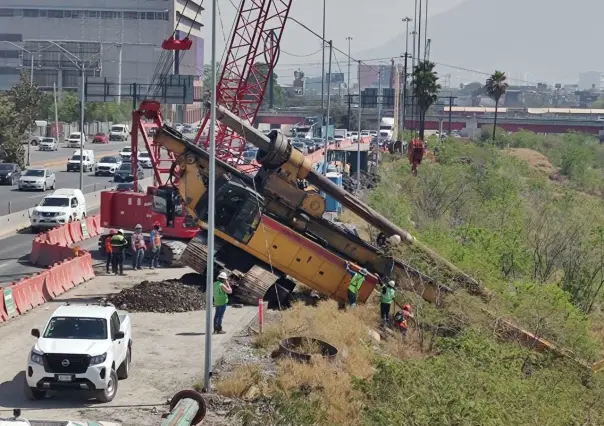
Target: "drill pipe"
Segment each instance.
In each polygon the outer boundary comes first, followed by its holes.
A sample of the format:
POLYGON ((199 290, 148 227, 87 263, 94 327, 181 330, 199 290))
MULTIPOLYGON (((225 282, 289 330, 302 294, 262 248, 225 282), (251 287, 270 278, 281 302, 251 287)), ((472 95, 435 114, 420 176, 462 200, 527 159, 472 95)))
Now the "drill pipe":
MULTIPOLYGON (((461 284, 470 292, 488 298, 488 292, 474 279, 465 273, 449 261, 441 256, 433 250, 420 242, 407 231, 394 224, 367 205, 320 174, 313 170, 300 169, 298 179, 305 179, 314 186, 328 194, 365 221, 375 227, 388 236, 398 235, 408 244, 416 247, 425 253, 437 263, 445 265, 450 271, 456 275, 455 280, 461 284)), ((266 153, 270 153, 271 148, 279 146, 268 137, 250 125, 222 106, 217 105, 217 120, 236 133, 243 136, 246 141, 251 143, 266 153)), ((281 155, 285 163, 288 160, 281 155)), ((271 155, 264 155, 265 159, 271 155)), ((208 108, 212 105, 206 104, 208 108)))

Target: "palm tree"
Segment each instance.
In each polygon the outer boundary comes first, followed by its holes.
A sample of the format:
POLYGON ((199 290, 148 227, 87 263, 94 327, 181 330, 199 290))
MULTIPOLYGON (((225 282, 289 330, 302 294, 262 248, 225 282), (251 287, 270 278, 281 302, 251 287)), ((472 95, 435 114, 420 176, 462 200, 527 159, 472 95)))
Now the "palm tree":
POLYGON ((498 111, 498 107, 500 99, 506 92, 508 88, 507 78, 504 72, 498 71, 497 70, 486 80, 485 89, 488 96, 495 101, 495 114, 493 132, 492 138, 495 142, 498 111))
POLYGON ((425 122, 426 113, 431 105, 437 101, 438 97, 438 93, 441 87, 438 83, 438 76, 436 71, 434 71, 435 63, 428 61, 419 61, 413 71, 412 77, 413 81, 413 93, 417 103, 419 111, 419 139, 424 140, 425 122))

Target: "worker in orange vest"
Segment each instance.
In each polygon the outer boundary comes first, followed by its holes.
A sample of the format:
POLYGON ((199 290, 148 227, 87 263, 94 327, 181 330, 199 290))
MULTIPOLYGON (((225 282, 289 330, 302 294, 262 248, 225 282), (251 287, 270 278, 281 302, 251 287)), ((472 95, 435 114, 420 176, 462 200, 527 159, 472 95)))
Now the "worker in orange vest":
POLYGON ((111 237, 117 233, 116 229, 111 229, 109 233, 110 235, 109 237, 105 238, 104 247, 105 245, 105 251, 107 255, 106 266, 106 272, 108 275, 110 271, 110 267, 112 263, 112 254, 111 237))
POLYGON ((151 257, 151 261, 150 268, 155 269, 158 265, 158 260, 160 252, 161 244, 161 228, 159 223, 155 222, 152 230, 150 234, 151 257))
POLYGON ((414 317, 412 311, 412 306, 408 304, 403 306, 402 311, 397 312, 394 317, 394 321, 401 333, 404 338, 407 334, 408 326, 408 319, 414 317))

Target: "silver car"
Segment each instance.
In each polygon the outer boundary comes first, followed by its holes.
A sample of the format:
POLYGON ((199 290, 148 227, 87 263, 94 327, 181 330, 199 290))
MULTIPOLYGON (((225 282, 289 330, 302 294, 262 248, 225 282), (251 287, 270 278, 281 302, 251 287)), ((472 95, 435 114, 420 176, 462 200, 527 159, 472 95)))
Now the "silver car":
POLYGON ((18 182, 18 188, 20 191, 27 190, 38 190, 45 191, 48 189, 54 190, 55 188, 56 178, 54 173, 48 168, 32 168, 25 171, 20 178, 18 182))
POLYGON ((41 151, 54 151, 58 150, 58 144, 55 138, 51 137, 45 137, 40 140, 39 147, 38 149, 41 151))

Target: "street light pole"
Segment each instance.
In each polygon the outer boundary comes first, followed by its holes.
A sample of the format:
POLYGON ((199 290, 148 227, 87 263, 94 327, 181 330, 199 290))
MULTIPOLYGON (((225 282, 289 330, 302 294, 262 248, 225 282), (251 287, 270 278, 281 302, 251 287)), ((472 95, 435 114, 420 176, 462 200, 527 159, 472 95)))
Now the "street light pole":
POLYGON ((327 85, 327 110, 325 130, 326 137, 324 147, 324 171, 325 175, 327 174, 328 154, 329 136, 328 134, 330 118, 330 110, 331 104, 330 100, 331 96, 331 78, 332 56, 332 40, 328 41, 329 47, 329 63, 327 85))
POLYGON ((211 105, 210 114, 209 139, 209 175, 208 198, 207 258, 206 277, 206 307, 205 332, 204 387, 208 393, 211 389, 212 353, 212 342, 213 320, 212 316, 213 296, 214 262, 214 240, 215 218, 215 171, 216 149, 216 104, 217 100, 216 95, 216 65, 217 53, 216 42, 217 14, 218 0, 213 0, 212 15, 211 58, 211 94, 210 101, 211 105))
POLYGON ((406 17, 402 20, 405 24, 406 29, 405 46, 405 54, 404 65, 403 78, 402 99, 402 103, 400 115, 400 125, 401 133, 404 134, 406 113, 406 102, 407 80, 407 74, 408 52, 409 30, 409 23, 412 19, 410 17, 406 17))
POLYGON ((358 80, 359 78, 358 87, 359 91, 358 112, 358 126, 357 149, 357 191, 360 191, 360 182, 361 176, 360 167, 361 163, 360 158, 360 149, 361 127, 361 111, 362 103, 361 80, 361 62, 359 59, 358 64, 358 80))
POLYGON ((351 98, 350 85, 351 63, 351 41, 353 38, 349 36, 349 37, 345 38, 348 40, 348 80, 347 85, 348 91, 347 89, 348 97, 348 112, 347 116, 348 118, 347 129, 351 131, 351 98))

